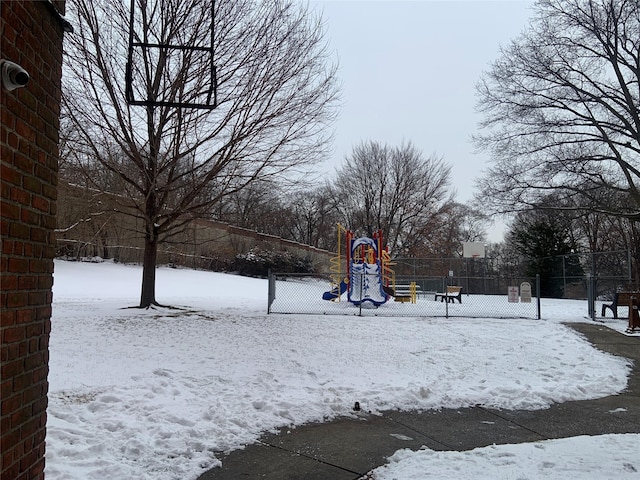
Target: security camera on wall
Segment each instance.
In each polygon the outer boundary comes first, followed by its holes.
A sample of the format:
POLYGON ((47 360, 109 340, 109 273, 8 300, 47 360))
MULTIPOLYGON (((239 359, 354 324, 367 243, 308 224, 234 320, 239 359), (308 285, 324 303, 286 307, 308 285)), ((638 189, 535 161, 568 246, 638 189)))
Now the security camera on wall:
POLYGON ((7 60, 0 60, 0 74, 3 87, 9 91, 12 91, 20 87, 24 87, 28 82, 30 77, 26 70, 25 70, 19 65, 7 60))

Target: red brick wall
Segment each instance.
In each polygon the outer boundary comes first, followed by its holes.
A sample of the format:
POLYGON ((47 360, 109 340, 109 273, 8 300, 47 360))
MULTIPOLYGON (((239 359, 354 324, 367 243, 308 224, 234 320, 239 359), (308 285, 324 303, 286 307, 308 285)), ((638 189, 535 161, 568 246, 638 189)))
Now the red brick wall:
MULTIPOLYGON (((56 199, 60 89, 63 32, 61 20, 48 2, 1 0, 0 57, 21 65, 31 76, 27 86, 10 92, 0 87, 0 136, 1 170, 0 211, 1 215, 0 290, 0 404, 1 478, 9 480, 43 480, 46 423, 48 358, 48 345, 50 328, 56 199)), ((53 2, 63 11, 65 2, 53 2)))

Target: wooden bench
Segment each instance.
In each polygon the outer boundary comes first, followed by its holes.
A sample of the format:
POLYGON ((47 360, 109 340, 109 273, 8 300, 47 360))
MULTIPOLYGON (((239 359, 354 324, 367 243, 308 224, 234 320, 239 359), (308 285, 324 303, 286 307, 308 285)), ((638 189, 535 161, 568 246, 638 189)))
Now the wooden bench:
POLYGON ((457 299, 459 303, 462 303, 461 297, 462 287, 460 286, 447 286, 445 293, 435 293, 435 300, 440 299, 441 302, 447 301, 449 303, 454 303, 455 299, 457 299))
POLYGON ((614 297, 612 303, 602 305, 602 317, 606 317, 606 309, 611 309, 613 316, 616 320, 618 317, 617 308, 620 306, 628 307, 630 303, 631 298, 634 297, 640 301, 640 292, 633 292, 622 291, 618 292, 615 292, 614 297))

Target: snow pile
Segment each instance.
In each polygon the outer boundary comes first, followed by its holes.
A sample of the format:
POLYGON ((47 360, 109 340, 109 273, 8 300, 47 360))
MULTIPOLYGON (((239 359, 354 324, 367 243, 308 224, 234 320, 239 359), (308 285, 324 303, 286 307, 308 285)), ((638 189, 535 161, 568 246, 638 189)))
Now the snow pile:
MULTIPOLYGON (((141 269, 133 266, 56 261, 50 356, 50 386, 46 475, 48 480, 131 479, 195 479, 206 469, 219 464, 219 453, 239 448, 256 440, 263 431, 350 414, 355 400, 366 410, 452 408, 481 404, 496 408, 541 409, 555 402, 595 398, 613 394, 625 388, 630 366, 626 360, 602 353, 556 319, 584 321, 585 302, 553 302, 542 307, 546 320, 522 320, 266 315, 267 281, 206 272, 164 268, 157 270, 157 300, 181 308, 148 310, 124 308, 138 303, 141 269)), ((412 454, 399 452, 394 458, 396 467, 411 462, 412 454)), ((457 457, 442 454, 443 462, 457 462, 457 457)), ((382 478, 415 478, 393 473, 382 478)), ((315 298, 300 298, 300 302, 323 301, 315 298)))
POLYGON ((463 452, 438 452, 427 449, 416 452, 408 450, 400 450, 389 459, 390 463, 373 471, 373 480, 423 480, 427 478, 436 478, 440 480, 457 480, 461 479, 492 480, 524 479, 529 480, 568 479, 593 480, 612 479, 638 479, 640 475, 640 462, 637 455, 639 435, 604 435, 595 437, 583 436, 566 439, 550 440, 526 444, 490 446, 463 452))

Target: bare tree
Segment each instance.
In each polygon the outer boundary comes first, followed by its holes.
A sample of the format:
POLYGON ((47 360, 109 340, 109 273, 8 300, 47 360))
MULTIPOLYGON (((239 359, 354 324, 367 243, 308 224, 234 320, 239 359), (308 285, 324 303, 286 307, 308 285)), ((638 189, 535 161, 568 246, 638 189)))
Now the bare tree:
POLYGON ((494 163, 480 182, 482 202, 499 212, 511 212, 534 205, 552 191, 562 192, 565 198, 581 197, 580 205, 593 211, 640 220, 640 33, 640 3, 636 0, 537 0, 535 14, 529 29, 502 51, 499 58, 478 84, 479 110, 484 114, 483 133, 475 138, 478 146, 491 153, 494 163), (613 195, 601 196, 602 189, 610 190, 613 195))
POLYGON ((72 146, 80 158, 90 158, 121 179, 120 194, 135 216, 143 220, 145 249, 140 307, 155 305, 155 272, 158 244, 180 230, 191 219, 208 215, 217 203, 255 181, 286 175, 291 179, 324 155, 337 94, 335 65, 330 61, 324 40, 321 19, 310 14, 302 4, 293 0, 219 0, 214 3, 204 0, 135 0, 136 12, 133 33, 135 42, 167 45, 201 46, 212 40, 216 68, 217 108, 212 110, 177 108, 163 104, 187 102, 198 96, 207 77, 205 63, 198 51, 179 50, 177 55, 168 55, 162 48, 138 55, 132 69, 134 94, 144 99, 162 99, 161 106, 132 106, 125 101, 125 76, 130 14, 124 3, 105 0, 69 0, 69 11, 78 15, 73 21, 77 33, 67 37, 64 108, 79 136, 72 146), (209 30, 213 15, 214 31, 209 30))
POLYGON ((212 216, 217 220, 241 227, 273 235, 281 235, 279 224, 282 216, 282 210, 286 208, 281 200, 282 194, 282 188, 279 184, 274 182, 256 180, 245 188, 226 197, 225 201, 217 204, 212 216))
POLYGON ((352 230, 370 234, 373 230, 382 229, 385 233, 391 250, 395 256, 404 255, 411 251, 418 234, 425 224, 436 217, 452 202, 453 194, 450 188, 450 167, 441 159, 434 156, 425 159, 420 152, 410 143, 394 148, 371 141, 357 145, 337 173, 333 188, 341 218, 352 230))
POLYGON ((288 199, 288 209, 291 215, 289 224, 288 237, 298 242, 324 249, 334 250, 337 244, 336 233, 337 219, 335 207, 336 201, 332 196, 330 187, 327 185, 295 192, 288 199))
POLYGON ((485 236, 484 225, 487 221, 486 217, 477 210, 466 205, 455 202, 450 202, 437 215, 433 217, 419 229, 412 244, 411 250, 407 252, 408 256, 417 257, 438 257, 442 258, 461 257, 463 253, 463 242, 482 241, 485 236))

